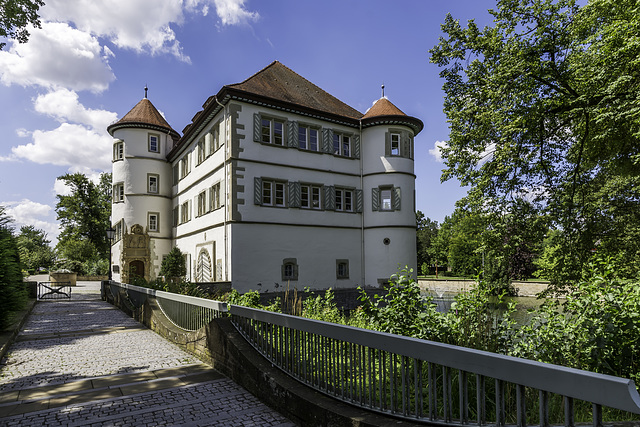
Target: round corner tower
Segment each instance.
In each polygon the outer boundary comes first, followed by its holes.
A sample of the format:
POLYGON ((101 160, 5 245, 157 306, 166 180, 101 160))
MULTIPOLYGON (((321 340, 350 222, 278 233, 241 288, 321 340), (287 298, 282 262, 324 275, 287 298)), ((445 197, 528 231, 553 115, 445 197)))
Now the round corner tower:
POLYGON ((415 275, 417 258, 416 253, 415 181, 414 164, 414 137, 423 129, 423 124, 419 119, 408 116, 383 96, 362 117, 363 162, 363 184, 365 212, 364 220, 365 281, 366 285, 379 285, 389 279, 389 272, 395 272, 406 266, 413 269, 415 275))
POLYGON ((150 280, 156 278, 164 255, 170 251, 172 239, 172 203, 171 199, 172 169, 165 157, 180 136, 167 122, 146 97, 136 104, 124 117, 106 129, 114 139, 113 146, 112 181, 113 189, 111 225, 116 231, 112 249, 112 267, 114 280, 129 284, 133 277, 138 276, 150 280))

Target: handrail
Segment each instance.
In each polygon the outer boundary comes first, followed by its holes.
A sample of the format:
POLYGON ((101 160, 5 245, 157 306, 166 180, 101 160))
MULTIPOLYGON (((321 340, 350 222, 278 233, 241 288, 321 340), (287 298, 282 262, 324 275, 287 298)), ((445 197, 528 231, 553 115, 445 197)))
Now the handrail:
POLYGON ((330 339, 342 341, 415 359, 524 386, 609 407, 640 414, 640 397, 633 380, 498 354, 462 347, 331 323, 234 305, 229 306, 232 316, 245 318, 306 333, 317 334, 330 339))
POLYGON ((116 284, 124 289, 146 294, 155 298, 160 297, 170 300, 194 305, 219 311, 224 313, 228 312, 227 303, 213 300, 184 295, 168 292, 122 283, 116 284))

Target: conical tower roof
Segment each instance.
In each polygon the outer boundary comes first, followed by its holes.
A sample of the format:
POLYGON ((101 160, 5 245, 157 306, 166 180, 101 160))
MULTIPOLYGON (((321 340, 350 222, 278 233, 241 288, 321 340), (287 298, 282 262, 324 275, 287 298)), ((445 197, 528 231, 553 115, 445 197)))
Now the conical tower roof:
POLYGON ((415 134, 417 134, 423 129, 424 125, 421 120, 411 116, 408 116, 384 96, 377 100, 374 104, 365 114, 362 118, 362 125, 366 127, 385 124, 401 124, 409 126, 413 129, 415 134))
POLYGON ((145 97, 134 106, 126 115, 116 122, 108 126, 107 130, 112 136, 114 131, 120 128, 136 127, 140 127, 152 129, 170 133, 179 138, 179 134, 172 128, 151 102, 145 97))
POLYGON ((386 97, 382 97, 376 101, 372 107, 366 112, 362 119, 379 116, 389 116, 394 115, 405 116, 407 115, 398 108, 390 101, 386 97))

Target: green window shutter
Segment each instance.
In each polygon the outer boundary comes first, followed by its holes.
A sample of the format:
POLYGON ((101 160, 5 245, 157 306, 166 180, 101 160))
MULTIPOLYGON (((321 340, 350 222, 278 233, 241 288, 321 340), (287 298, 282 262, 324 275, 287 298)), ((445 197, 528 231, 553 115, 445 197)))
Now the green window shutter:
POLYGON ((391 156, 391 143, 390 132, 386 132, 385 135, 385 156, 391 156))
POLYGON ((401 190, 398 186, 393 188, 392 199, 392 207, 394 211, 397 211, 401 210, 401 190))
POLYGON ((256 113, 254 113, 254 121, 253 138, 255 142, 261 142, 261 119, 260 114, 256 113))
POLYGON ((299 208, 301 203, 300 188, 300 182, 288 182, 288 203, 289 207, 295 208, 299 208))
POLYGON ((380 189, 376 187, 377 188, 372 188, 372 211, 379 211, 380 209, 380 189))
POLYGON ((335 210, 335 187, 333 186, 323 186, 324 204, 324 209, 327 210, 335 210))
POLYGON ((411 158, 411 139, 409 133, 405 131, 404 130, 401 134, 401 139, 402 147, 401 156, 408 158, 411 158))
POLYGON ((362 213, 363 211, 363 191, 359 189, 355 189, 355 198, 356 212, 358 213, 362 213))
POLYGON ((353 148, 353 157, 359 160, 361 153, 360 135, 356 134, 353 138, 354 143, 353 148))
POLYGON ((254 177, 254 204, 258 205, 262 205, 262 178, 258 177, 254 177))
POLYGON ((297 121, 288 121, 287 123, 288 137, 288 146, 293 148, 297 148, 298 146, 298 136, 299 138, 298 132, 299 126, 297 121))
POLYGON ((332 154, 333 152, 333 130, 331 129, 323 129, 322 152, 332 154))

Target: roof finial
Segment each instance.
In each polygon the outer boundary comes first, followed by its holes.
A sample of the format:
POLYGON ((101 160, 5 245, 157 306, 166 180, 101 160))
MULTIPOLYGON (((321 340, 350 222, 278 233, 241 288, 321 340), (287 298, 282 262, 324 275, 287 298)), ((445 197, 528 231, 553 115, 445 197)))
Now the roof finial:
POLYGON ((384 98, 385 97, 384 92, 385 87, 384 82, 381 86, 382 92, 382 98, 384 98))
POLYGON ((146 84, 144 89, 145 93, 144 98, 147 99, 147 96, 148 88, 146 84))

